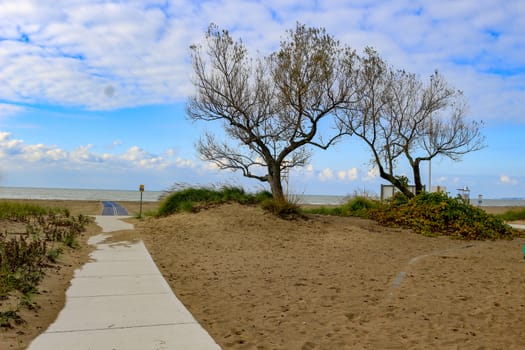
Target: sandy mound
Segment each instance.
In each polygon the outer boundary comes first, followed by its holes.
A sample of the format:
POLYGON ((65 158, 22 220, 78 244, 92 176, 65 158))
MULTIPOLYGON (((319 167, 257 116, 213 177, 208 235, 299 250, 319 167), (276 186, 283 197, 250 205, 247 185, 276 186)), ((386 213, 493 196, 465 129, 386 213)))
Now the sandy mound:
POLYGON ((457 241, 446 238, 428 238, 400 229, 387 229, 367 220, 313 216, 307 220, 283 221, 265 213, 259 208, 231 204, 203 211, 197 214, 179 214, 163 219, 148 219, 138 224, 138 230, 162 272, 177 295, 224 349, 297 349, 414 348, 499 348, 512 349, 525 348, 525 300, 522 295, 525 284, 525 264, 521 249, 525 240, 486 242, 457 241))

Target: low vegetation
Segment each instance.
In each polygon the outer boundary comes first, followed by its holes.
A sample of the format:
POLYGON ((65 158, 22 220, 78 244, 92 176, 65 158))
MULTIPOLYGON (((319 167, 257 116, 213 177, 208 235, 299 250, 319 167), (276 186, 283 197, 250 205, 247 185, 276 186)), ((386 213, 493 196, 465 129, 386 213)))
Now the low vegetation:
POLYGON ((499 218, 505 221, 514 221, 525 220, 525 208, 521 208, 523 209, 514 209, 507 211, 504 213, 496 215, 499 218))
POLYGON ((305 211, 312 214, 328 215, 345 216, 352 216, 356 217, 369 218, 370 210, 380 207, 381 203, 377 200, 375 200, 367 196, 357 195, 349 199, 346 203, 341 206, 325 207, 313 208, 305 211))
POLYGON ((460 198, 454 198, 442 193, 423 193, 410 199, 400 195, 385 203, 365 195, 356 195, 352 197, 344 204, 340 206, 323 207, 303 210, 294 201, 276 202, 269 192, 262 192, 255 194, 246 193, 242 188, 225 186, 219 189, 205 187, 176 190, 165 197, 158 211, 157 216, 166 216, 178 212, 194 212, 206 207, 227 202, 235 202, 243 204, 258 204, 267 211, 282 218, 289 219, 301 217, 304 213, 326 215, 350 216, 373 219, 384 225, 408 228, 418 233, 429 236, 445 235, 455 238, 471 240, 500 239, 512 238, 518 233, 505 223, 502 217, 497 217, 467 203, 460 198))
POLYGON ((515 231, 501 219, 467 203, 461 197, 454 198, 442 193, 423 193, 409 200, 405 200, 401 197, 395 198, 392 202, 371 211, 371 217, 383 224, 410 228, 419 233, 430 236, 444 235, 462 239, 473 240, 498 239, 510 239, 516 235, 515 231))
POLYGON ((273 198, 268 198, 261 201, 260 204, 263 209, 283 219, 295 219, 303 216, 299 205, 293 201, 280 201, 273 198))
POLYGON ((243 204, 256 204, 272 198, 271 193, 264 191, 254 194, 246 193, 241 187, 224 186, 218 189, 208 187, 190 188, 186 188, 172 191, 165 196, 157 212, 157 216, 167 216, 179 212, 193 212, 197 211, 201 208, 228 202, 235 202, 243 204))
POLYGON ((24 306, 32 307, 31 295, 38 292, 37 286, 45 272, 45 268, 50 264, 55 263, 65 248, 75 248, 78 244, 77 238, 85 229, 92 218, 80 215, 76 217, 71 216, 68 211, 64 209, 48 208, 36 205, 11 202, 0 202, 0 226, 4 232, 0 232, 0 327, 11 327, 13 322, 18 323, 23 321, 18 315, 19 308, 24 306))
POLYGON ((345 204, 339 207, 321 208, 309 210, 310 213, 329 215, 354 216, 373 219, 384 225, 409 228, 420 234, 431 236, 444 235, 462 239, 476 240, 511 238, 517 233, 510 226, 506 225, 501 217, 497 217, 467 203, 460 198, 453 198, 441 193, 423 193, 409 200, 400 194, 386 203, 366 197, 357 196, 352 198, 345 204))

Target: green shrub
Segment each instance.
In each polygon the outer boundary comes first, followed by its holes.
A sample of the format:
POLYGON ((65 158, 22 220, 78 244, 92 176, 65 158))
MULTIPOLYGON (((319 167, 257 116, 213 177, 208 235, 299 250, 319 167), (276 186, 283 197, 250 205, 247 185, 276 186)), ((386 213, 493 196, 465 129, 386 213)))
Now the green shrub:
POLYGON ((63 251, 62 247, 58 247, 56 248, 52 248, 48 250, 46 255, 48 260, 53 263, 55 263, 57 262, 59 257, 63 252, 63 251))
POLYGON ((14 322, 16 324, 20 324, 24 323, 24 322, 20 316, 18 315, 17 310, 9 310, 5 311, 0 311, 0 327, 6 328, 10 328, 12 327, 12 323, 10 322, 14 322))
POLYGON ((405 204, 395 202, 370 210, 371 217, 383 224, 393 226, 400 226, 412 229, 419 233, 427 235, 446 235, 456 238, 475 240, 511 238, 515 235, 515 231, 498 218, 457 198, 452 198, 442 193, 423 193, 412 198, 405 204))
POLYGON ((392 197, 387 200, 387 204, 388 203, 395 206, 406 204, 408 203, 409 199, 403 194, 399 192, 396 192, 392 197))
POLYGON ((354 216, 368 218, 370 209, 376 208, 381 204, 377 201, 363 196, 357 196, 352 198, 342 207, 342 211, 345 215, 350 216, 354 216))
POLYGON ((274 198, 271 192, 263 190, 264 191, 262 191, 255 193, 254 198, 253 198, 255 203, 261 203, 266 200, 274 198))

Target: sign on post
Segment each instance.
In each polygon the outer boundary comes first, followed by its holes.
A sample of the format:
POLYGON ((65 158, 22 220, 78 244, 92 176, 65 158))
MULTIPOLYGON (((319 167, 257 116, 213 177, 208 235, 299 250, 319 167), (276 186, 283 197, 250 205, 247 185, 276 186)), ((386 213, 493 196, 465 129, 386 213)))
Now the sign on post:
POLYGON ((144 190, 144 185, 142 184, 141 183, 139 187, 140 195, 140 205, 139 218, 141 218, 142 214, 142 197, 144 190))

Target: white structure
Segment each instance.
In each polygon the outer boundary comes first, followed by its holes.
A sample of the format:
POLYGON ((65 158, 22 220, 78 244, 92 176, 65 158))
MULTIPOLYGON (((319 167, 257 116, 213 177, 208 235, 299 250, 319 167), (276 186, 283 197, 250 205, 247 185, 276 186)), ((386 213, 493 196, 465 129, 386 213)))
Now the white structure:
MULTIPOLYGON (((396 193, 400 193, 400 191, 392 185, 383 185, 382 183, 381 188, 381 193, 380 197, 382 201, 392 198, 396 193)), ((408 186, 408 187, 410 191, 414 194, 415 194, 415 186, 411 185, 408 186)))

